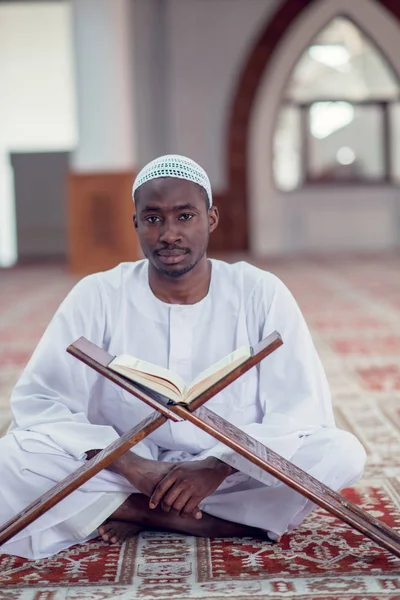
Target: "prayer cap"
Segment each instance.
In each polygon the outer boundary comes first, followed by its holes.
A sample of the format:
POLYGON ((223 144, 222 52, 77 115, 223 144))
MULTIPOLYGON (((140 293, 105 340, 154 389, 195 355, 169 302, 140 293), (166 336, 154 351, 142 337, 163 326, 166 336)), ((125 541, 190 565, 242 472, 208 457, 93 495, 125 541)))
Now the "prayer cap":
POLYGON ((204 169, 193 160, 184 156, 178 155, 165 155, 155 159, 146 165, 138 174, 134 182, 132 193, 133 199, 136 191, 140 186, 146 182, 157 178, 168 177, 179 178, 196 183, 202 187, 206 192, 210 208, 212 205, 212 194, 210 181, 204 169))

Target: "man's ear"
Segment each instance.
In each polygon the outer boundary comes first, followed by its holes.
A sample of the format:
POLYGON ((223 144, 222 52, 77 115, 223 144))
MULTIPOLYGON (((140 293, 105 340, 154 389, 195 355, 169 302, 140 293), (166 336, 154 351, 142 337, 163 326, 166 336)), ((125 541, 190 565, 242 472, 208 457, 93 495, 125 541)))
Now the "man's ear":
POLYGON ((133 221, 135 229, 137 229, 138 225, 137 224, 137 215, 135 211, 133 214, 133 221))
POLYGON ((218 225, 219 221, 219 213, 217 207, 213 205, 208 211, 209 231, 211 233, 215 230, 218 225))

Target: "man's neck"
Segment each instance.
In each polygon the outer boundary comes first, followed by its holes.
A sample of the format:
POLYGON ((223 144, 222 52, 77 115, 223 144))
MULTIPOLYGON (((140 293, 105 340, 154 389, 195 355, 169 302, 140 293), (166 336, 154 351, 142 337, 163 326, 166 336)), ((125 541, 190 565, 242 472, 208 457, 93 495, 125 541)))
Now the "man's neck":
POLYGON ((211 278, 211 263, 205 256, 192 270, 179 277, 170 277, 160 273, 149 265, 149 285, 154 295, 163 302, 171 304, 195 304, 203 299, 207 294, 209 289, 211 278))

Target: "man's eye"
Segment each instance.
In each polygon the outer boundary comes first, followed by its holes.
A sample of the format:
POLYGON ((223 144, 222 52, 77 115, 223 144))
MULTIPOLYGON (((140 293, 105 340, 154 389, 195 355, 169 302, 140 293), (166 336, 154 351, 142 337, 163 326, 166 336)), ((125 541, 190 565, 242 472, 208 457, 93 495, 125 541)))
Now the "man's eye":
POLYGON ((179 220, 190 221, 188 220, 192 219, 193 215, 189 213, 184 213, 179 216, 179 220))
POLYGON ((153 215, 154 216, 150 216, 146 217, 146 221, 152 224, 155 223, 160 220, 160 217, 153 215))

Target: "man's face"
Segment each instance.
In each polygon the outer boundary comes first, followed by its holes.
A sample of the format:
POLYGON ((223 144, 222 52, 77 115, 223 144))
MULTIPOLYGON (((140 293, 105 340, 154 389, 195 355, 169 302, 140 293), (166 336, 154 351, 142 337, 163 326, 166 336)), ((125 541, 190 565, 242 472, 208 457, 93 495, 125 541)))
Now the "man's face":
POLYGON ((189 181, 170 177, 155 179, 145 183, 136 192, 136 213, 134 220, 143 252, 150 263, 158 272, 170 277, 178 277, 192 270, 199 262, 205 254, 208 245, 209 235, 216 227, 218 223, 218 210, 214 207, 208 210, 208 201, 205 193, 201 187, 189 181))

